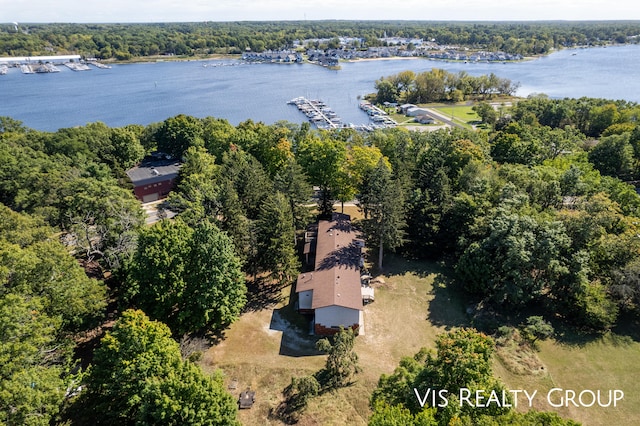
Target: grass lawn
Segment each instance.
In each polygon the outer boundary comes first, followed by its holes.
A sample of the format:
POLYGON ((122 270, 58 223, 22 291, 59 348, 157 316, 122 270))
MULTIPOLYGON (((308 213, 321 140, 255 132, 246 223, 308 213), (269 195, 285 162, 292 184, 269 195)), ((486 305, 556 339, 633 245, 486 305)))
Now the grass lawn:
POLYGON ((431 107, 449 118, 453 117, 454 120, 470 127, 471 125, 480 120, 480 118, 472 109, 472 105, 443 105, 441 104, 431 107))
MULTIPOLYGON (((433 348, 436 335, 450 328, 470 325, 465 310, 465 302, 447 278, 447 270, 436 263, 408 260, 388 255, 382 283, 375 284, 376 301, 364 308, 364 335, 357 336, 355 349, 359 356, 362 371, 354 385, 312 399, 299 421, 299 425, 365 425, 370 414, 369 398, 381 374, 392 372, 402 356, 412 356, 422 347, 433 348)), ((494 359, 494 372, 511 389, 539 390, 534 408, 547 411, 554 410, 563 416, 570 417, 587 425, 624 424, 640 424, 640 385, 635 377, 639 371, 640 342, 610 334, 590 340, 573 339, 570 343, 552 340, 540 342, 539 361, 542 366, 540 374, 516 375, 498 359, 494 359), (586 389, 598 390, 623 389, 625 397, 617 408, 553 408, 546 404, 546 393, 554 387, 579 391, 586 389)), ((200 364, 206 372, 221 368, 225 377, 225 384, 234 386, 230 393, 237 395, 248 386, 257 393, 254 408, 239 412, 239 418, 243 425, 279 425, 284 423, 271 414, 282 400, 282 391, 291 381, 291 377, 313 374, 324 366, 325 357, 314 350, 316 338, 310 336, 290 304, 290 287, 280 290, 274 289, 268 298, 273 302, 265 306, 258 304, 229 328, 221 342, 204 353, 200 364)))

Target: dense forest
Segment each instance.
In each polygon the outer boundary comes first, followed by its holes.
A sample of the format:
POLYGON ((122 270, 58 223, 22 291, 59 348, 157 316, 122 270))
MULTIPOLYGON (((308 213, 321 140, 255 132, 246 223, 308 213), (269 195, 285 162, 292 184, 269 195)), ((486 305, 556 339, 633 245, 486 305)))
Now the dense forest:
POLYGON ((279 22, 220 22, 141 24, 21 24, 17 26, 7 24, 0 26, 0 55, 25 56, 75 53, 87 57, 124 60, 151 55, 180 55, 237 54, 250 50, 257 52, 293 48, 295 41, 318 39, 329 40, 326 45, 331 45, 331 40, 341 37, 356 39, 351 47, 364 48, 385 45, 384 37, 416 38, 435 42, 441 46, 456 45, 480 50, 501 51, 512 54, 528 55, 545 54, 552 50, 571 46, 637 42, 640 34, 640 23, 633 21, 573 22, 507 22, 503 23, 403 21, 283 21, 279 22))
MULTIPOLYGON (((335 202, 357 200, 366 216, 360 223, 378 268, 383 269, 383 253, 393 249, 406 256, 443 260, 473 306, 476 327, 493 334, 506 316, 517 317, 534 305, 543 317, 594 334, 630 323, 640 312, 640 199, 633 184, 640 179, 640 106, 633 103, 586 98, 557 100, 535 95, 496 115, 485 114, 489 131, 444 130, 414 133, 398 127, 364 134, 348 129, 317 131, 305 124, 244 122, 234 126, 221 119, 180 115, 152 125, 110 128, 101 123, 50 132, 35 131, 10 118, 0 117, 0 390, 0 422, 11 424, 48 424, 64 418, 82 425, 94 409, 104 414, 103 424, 154 424, 188 418, 192 424, 234 424, 235 406, 218 377, 205 377, 176 342, 186 335, 221 331, 240 316, 252 292, 266 282, 285 287, 293 282, 300 268, 295 237, 312 219, 308 205, 312 186, 320 187, 319 213, 330 213, 335 202), (184 159, 176 188, 166 202, 177 217, 149 227, 124 172, 155 149, 184 159), (93 357, 88 372, 73 350, 103 330, 98 325, 117 318, 93 357), (206 423, 192 407, 207 405, 206 423), (80 385, 90 389, 76 397, 80 385)), ((447 350, 444 344, 436 357, 416 356, 422 365, 411 380, 437 373, 447 350)), ((380 393, 374 400, 376 415, 388 415, 397 395, 380 393)), ((483 354, 488 343, 473 334, 483 354)), ((433 414, 437 420, 450 414, 433 414)))

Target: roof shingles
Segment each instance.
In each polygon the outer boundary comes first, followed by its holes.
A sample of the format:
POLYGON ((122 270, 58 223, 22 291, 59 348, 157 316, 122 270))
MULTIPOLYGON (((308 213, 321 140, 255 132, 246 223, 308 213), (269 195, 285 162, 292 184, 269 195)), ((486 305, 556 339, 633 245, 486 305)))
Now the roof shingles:
POLYGON ((351 225, 348 215, 342 215, 334 214, 333 221, 320 221, 318 229, 315 270, 298 276, 296 292, 313 290, 312 310, 335 305, 358 310, 363 309, 360 275, 360 266, 361 246, 357 243, 358 235, 351 225))

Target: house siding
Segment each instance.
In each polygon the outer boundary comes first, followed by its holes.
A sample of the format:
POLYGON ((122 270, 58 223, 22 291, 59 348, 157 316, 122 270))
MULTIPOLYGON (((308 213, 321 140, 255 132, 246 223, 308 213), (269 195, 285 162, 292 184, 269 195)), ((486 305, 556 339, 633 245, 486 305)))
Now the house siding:
POLYGON ((327 306, 329 307, 319 308, 315 310, 315 325, 314 330, 316 334, 324 335, 336 333, 339 329, 339 327, 358 329, 360 325, 360 311, 358 310, 336 306, 327 306))
POLYGON ((313 290, 306 290, 308 291, 303 291, 298 294, 298 308, 301 313, 313 313, 312 304, 313 290))
POLYGON ((163 181, 158 181, 151 183, 140 183, 134 187, 134 193, 137 198, 144 202, 155 201, 151 198, 160 199, 166 198, 173 188, 175 183, 175 179, 172 177, 166 179, 163 181))

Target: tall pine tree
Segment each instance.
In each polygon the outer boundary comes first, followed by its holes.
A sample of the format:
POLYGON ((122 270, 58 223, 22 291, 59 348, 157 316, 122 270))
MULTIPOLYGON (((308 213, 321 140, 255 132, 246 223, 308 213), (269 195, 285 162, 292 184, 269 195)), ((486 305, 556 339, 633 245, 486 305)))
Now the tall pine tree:
POLYGON ((367 174, 363 182, 363 189, 359 199, 361 205, 365 212, 365 229, 369 239, 373 244, 378 246, 378 267, 381 271, 383 265, 383 255, 384 247, 393 250, 401 245, 403 241, 405 223, 404 214, 404 196, 401 184, 398 180, 392 178, 391 171, 381 158, 376 167, 367 174))

